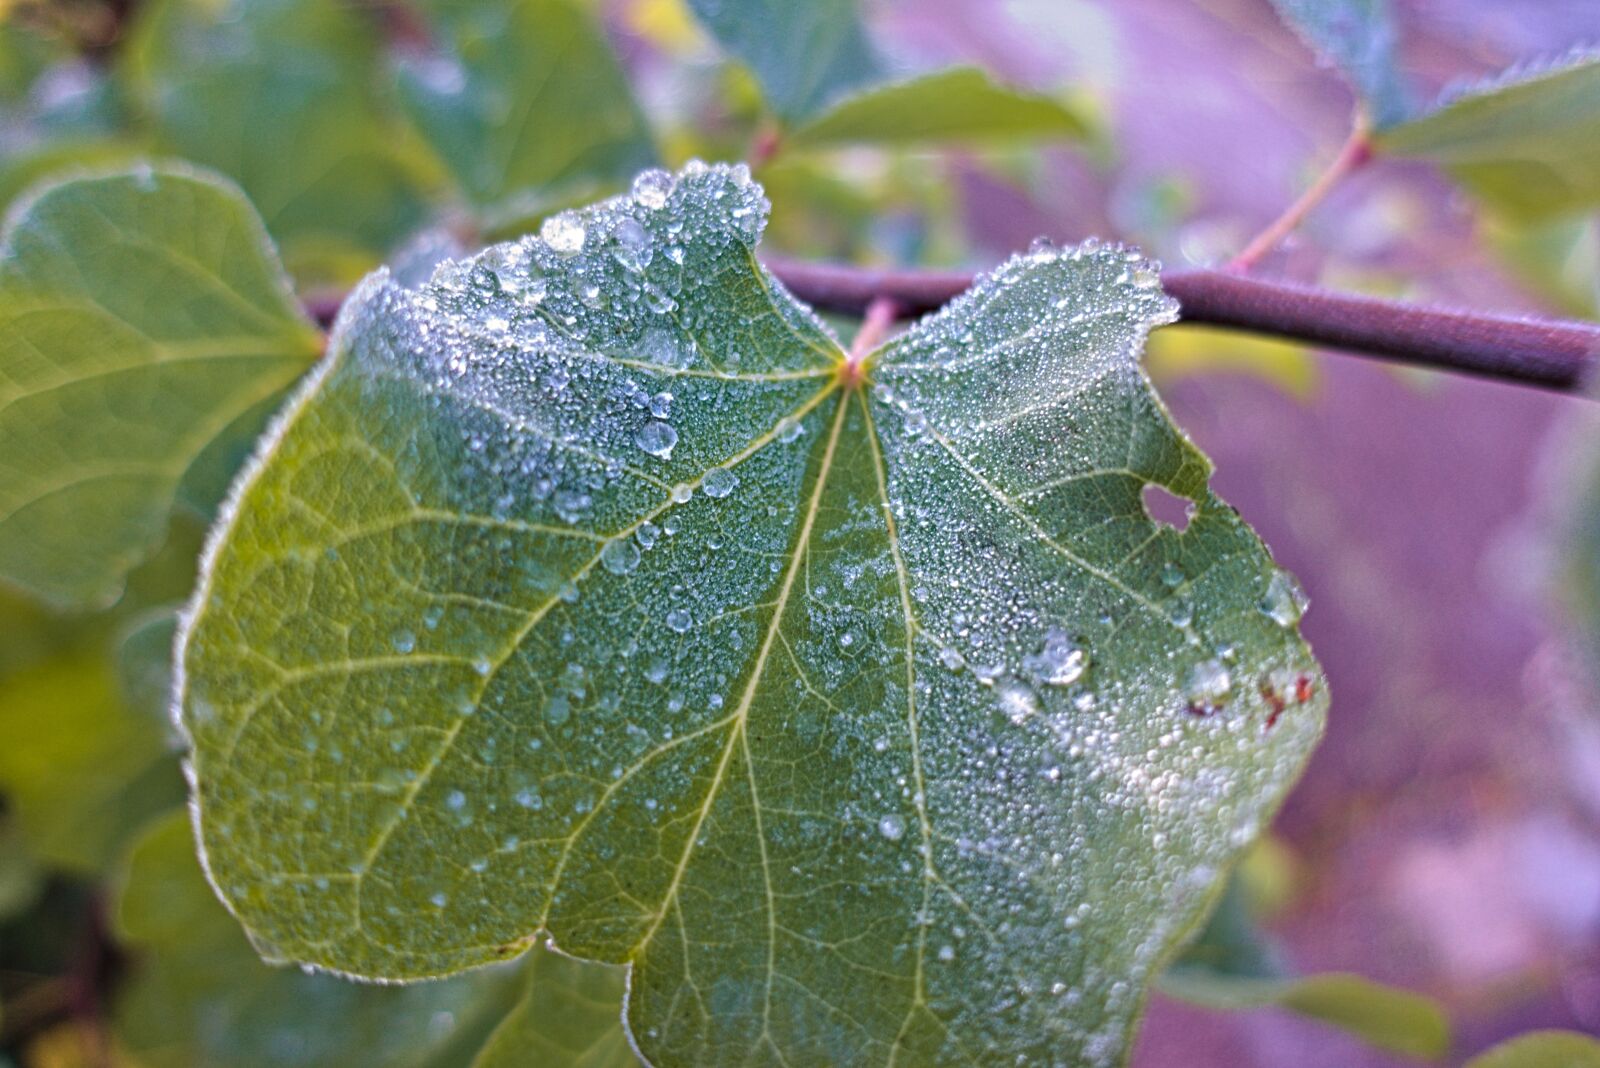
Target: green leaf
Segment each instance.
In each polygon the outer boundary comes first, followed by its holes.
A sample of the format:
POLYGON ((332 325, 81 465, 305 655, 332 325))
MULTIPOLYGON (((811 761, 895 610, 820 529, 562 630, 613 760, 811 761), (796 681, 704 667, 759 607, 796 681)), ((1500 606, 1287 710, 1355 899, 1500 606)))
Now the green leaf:
POLYGON ((232 186, 190 170, 136 170, 68 180, 46 187, 16 208, 0 239, 0 576, 66 605, 106 602, 117 594, 124 576, 159 544, 181 485, 207 449, 246 447, 229 433, 238 421, 275 400, 315 360, 321 339, 299 312, 270 244, 251 208, 232 186))
POLYGON ((621 69, 593 15, 573 0, 523 0, 511 5, 480 3, 437 5, 447 50, 403 66, 400 90, 411 114, 489 230, 616 189, 656 159, 651 135, 621 69))
POLYGON ((94 649, 64 653, 0 682, 0 788, 31 852, 42 861, 74 871, 95 872, 111 861, 127 836, 153 814, 178 803, 184 790, 160 723, 124 704, 106 657, 94 649))
POLYGON ((1413 110, 1409 91, 1397 68, 1397 36, 1389 0, 1273 0, 1274 7, 1309 47, 1341 71, 1363 101, 1372 124, 1380 129, 1405 120, 1413 110))
POLYGON ((1401 989, 1378 984, 1353 974, 1329 973, 1287 979, 1255 979, 1231 978, 1188 971, 1176 971, 1162 978, 1161 989, 1170 995, 1206 1007, 1229 1010, 1277 1007, 1319 1020, 1357 1036, 1370 1045, 1408 1055, 1433 1059, 1442 1058, 1450 1048, 1450 1025, 1436 1001, 1401 989))
POLYGON ((793 124, 815 115, 850 92, 884 79, 884 67, 868 38, 854 0, 815 0, 809 3, 794 3, 787 0, 688 0, 695 15, 730 54, 750 68, 761 85, 769 107, 780 119, 793 124))
POLYGON ((11 919, 29 908, 37 898, 44 882, 44 875, 14 819, 8 816, 0 816, 0 922, 11 919))
POLYGON ((1419 1057, 1438 1058, 1448 1052, 1451 1039, 1449 1020, 1434 1000, 1348 974, 1330 973, 1299 977, 1288 975, 1278 946, 1251 918, 1242 871, 1237 870, 1203 931, 1160 978, 1160 988, 1166 994, 1198 1005, 1221 1010, 1246 1010, 1274 1006, 1338 1027, 1374 1046, 1419 1057))
POLYGON ((1506 1041, 1467 1062, 1464 1068, 1600 1068, 1600 1040, 1577 1032, 1554 1030, 1542 1030, 1528 1033, 1506 1041))
POLYGON ((1442 165, 1475 195, 1512 218, 1535 221, 1600 206, 1600 52, 1579 51, 1553 63, 1509 70, 1498 77, 1452 94, 1425 115, 1381 132, 1374 141, 1380 150, 1396 156, 1428 160, 1442 165))
POLYGON ((637 1068, 638 1062, 620 1022, 627 978, 622 968, 581 962, 542 947, 532 952, 521 1001, 506 1017, 473 1062, 472 1068, 524 1068, 528 1065, 559 1065, 563 1068, 637 1068))
POLYGON ((493 248, 411 292, 376 274, 345 305, 327 361, 241 482, 182 633, 181 719, 191 735, 201 840, 220 891, 267 955, 387 979, 435 976, 520 953, 544 933, 581 958, 632 964, 627 1025, 642 1055, 658 1066, 731 1061, 1110 1062, 1121 1056, 1147 981, 1208 905, 1222 873, 1275 809, 1321 730, 1326 701, 1317 666, 1296 632, 1297 591, 1234 511, 1208 491, 1209 464, 1170 422, 1136 362, 1146 331, 1174 316, 1151 265, 1119 247, 1039 251, 1010 261, 956 303, 875 352, 864 372, 753 257, 767 205, 745 169, 692 165, 677 177, 647 171, 627 197, 549 220, 541 238, 493 248), (1152 522, 1140 504, 1151 483, 1194 502, 1185 532, 1152 522))
POLYGON ((415 1068, 465 1064, 506 1010, 516 977, 501 970, 410 988, 375 987, 263 965, 209 888, 196 861, 192 831, 184 812, 175 810, 153 824, 132 849, 115 908, 119 935, 141 953, 132 975, 120 990, 115 1015, 117 1038, 140 1065, 150 1068, 215 1065, 243 1068, 289 1064, 415 1068))
POLYGON ((374 23, 350 5, 307 0, 256 0, 235 5, 199 0, 160 0, 143 6, 121 56, 134 99, 140 102, 159 149, 221 171, 240 183, 304 283, 303 265, 359 254, 365 270, 399 238, 419 225, 425 206, 418 189, 427 175, 401 128, 383 111, 377 90, 383 76, 374 23))
POLYGON ((999 85, 978 67, 957 67, 889 85, 870 88, 846 98, 821 115, 796 129, 786 144, 807 147, 853 144, 904 145, 959 142, 986 142, 1049 138, 1080 139, 1090 134, 1092 126, 1081 110, 1046 96, 1022 92, 999 85))

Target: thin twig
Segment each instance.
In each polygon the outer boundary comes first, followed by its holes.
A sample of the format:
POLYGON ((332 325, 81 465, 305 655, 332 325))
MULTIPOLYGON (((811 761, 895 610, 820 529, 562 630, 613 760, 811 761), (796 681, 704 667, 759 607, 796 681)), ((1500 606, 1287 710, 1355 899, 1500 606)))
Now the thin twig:
MULTIPOLYGON (((1593 365, 1600 360, 1600 325, 1477 313, 1341 293, 1214 270, 1167 271, 1162 277, 1163 287, 1181 303, 1180 321, 1285 338, 1400 363, 1448 370, 1567 392, 1585 390, 1593 365)), ((914 316, 937 309, 971 286, 974 276, 964 272, 867 269, 768 258, 765 264, 796 296, 822 309, 861 315, 877 296, 891 296, 902 316, 914 316)))
POLYGON ((1363 166, 1372 156, 1369 125, 1362 113, 1358 110, 1353 122, 1351 133, 1335 158, 1310 186, 1287 209, 1256 236, 1227 265, 1227 269, 1241 273, 1249 271, 1262 259, 1280 245, 1347 175, 1363 166))

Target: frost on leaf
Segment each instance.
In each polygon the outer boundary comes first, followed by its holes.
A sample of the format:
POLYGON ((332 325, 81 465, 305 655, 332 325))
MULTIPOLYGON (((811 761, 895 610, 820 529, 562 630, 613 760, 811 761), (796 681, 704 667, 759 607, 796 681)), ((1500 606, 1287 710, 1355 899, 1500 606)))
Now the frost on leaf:
POLYGON ((415 292, 375 275, 347 305, 320 377, 303 391, 245 479, 211 553, 183 638, 180 716, 191 738, 201 841, 217 888, 267 955, 374 978, 435 976, 521 952, 543 932, 574 956, 632 965, 626 1024, 652 1064, 1101 1064, 1120 1058, 1149 978, 1203 913, 1231 861, 1270 815, 1320 732, 1326 695, 1313 658, 1277 606, 1284 581, 1252 531, 1207 489, 1208 463, 1171 423, 1136 362, 1147 330, 1173 317, 1152 265, 1122 248, 1041 249, 1019 257, 870 357, 867 386, 850 389, 836 341, 753 258, 768 205, 743 168, 691 166, 678 176, 647 172, 629 196, 547 220, 541 234, 444 267, 415 292), (1149 519, 1140 495, 1151 482, 1194 502, 1185 531, 1149 519))

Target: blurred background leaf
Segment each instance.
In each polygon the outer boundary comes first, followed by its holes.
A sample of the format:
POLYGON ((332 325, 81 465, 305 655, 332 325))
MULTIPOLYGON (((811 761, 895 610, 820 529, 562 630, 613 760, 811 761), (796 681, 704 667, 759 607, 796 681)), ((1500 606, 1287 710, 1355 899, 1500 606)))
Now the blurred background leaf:
POLYGON ((457 978, 406 987, 362 985, 263 963, 207 884, 195 856, 193 836, 186 810, 178 809, 154 823, 132 849, 114 909, 119 936, 143 954, 116 1005, 116 1033, 122 1045, 146 1068, 199 1064, 251 1068, 288 1064, 337 1065, 341 1068, 441 1068, 468 1063, 507 1008, 518 987, 515 967, 485 969, 457 978))
POLYGON ((281 246, 293 274, 301 282, 349 283, 375 265, 392 246, 425 218, 425 190, 437 180, 428 157, 379 95, 387 73, 371 14, 355 6, 308 0, 155 0, 141 5, 131 35, 120 55, 122 73, 156 149, 223 172, 242 187, 281 246))
POLYGON ((518 0, 510 2, 433 3, 433 46, 425 54, 402 59, 400 86, 409 114, 446 167, 486 232, 526 231, 546 212, 613 192, 657 160, 651 135, 623 72, 593 14, 575 0, 518 0))
POLYGON ((840 100, 825 112, 797 127, 783 142, 787 148, 850 145, 898 146, 1023 140, 1084 139, 1094 130, 1085 101, 1070 102, 1018 91, 1000 85, 978 67, 955 67, 896 83, 872 87, 840 100))
POLYGON ((1282 18, 1293 27, 1310 48, 1341 71, 1363 102, 1373 124, 1381 129, 1406 119, 1412 108, 1410 93, 1398 69, 1397 35, 1389 0, 1271 0, 1282 18))
POLYGON ((524 970, 521 997, 473 1062, 472 1068, 520 1068, 529 1064, 560 1065, 564 1068, 636 1068, 639 1064, 621 1023, 626 984, 625 968, 580 961, 543 947, 534 949, 524 970))
POLYGON ((1425 114, 1380 132, 1375 142, 1381 151, 1398 156, 1429 161, 1446 167, 1473 194, 1511 218, 1531 222, 1600 206, 1600 53, 1583 50, 1557 60, 1513 68, 1492 79, 1452 92, 1425 114))
POLYGON ((320 352, 320 337, 295 304, 275 255, 250 206, 234 187, 195 172, 140 170, 64 181, 40 191, 0 234, 0 361, 6 369, 0 397, 0 575, 64 605, 103 604, 115 596, 124 575, 158 544, 179 491, 204 487, 205 509, 215 504, 268 411, 320 352), (231 465, 226 475, 216 469, 225 455, 231 465))
POLYGON ((809 118, 852 91, 885 79, 888 74, 862 23, 855 0, 815 0, 809 3, 794 3, 787 0, 687 0, 695 15, 728 53, 749 67, 761 84, 770 111, 785 122, 794 123, 809 118))
POLYGON ((1550 1030, 1532 1033, 1509 1040, 1470 1060, 1463 1068, 1600 1068, 1600 1043, 1592 1037, 1572 1032, 1550 1030))

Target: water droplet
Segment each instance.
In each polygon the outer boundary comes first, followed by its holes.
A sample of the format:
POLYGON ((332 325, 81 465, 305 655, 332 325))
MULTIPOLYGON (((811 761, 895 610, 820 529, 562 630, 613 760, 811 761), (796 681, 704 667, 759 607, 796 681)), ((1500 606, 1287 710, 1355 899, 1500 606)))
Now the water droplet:
POLYGON ((1038 712, 1038 696, 1025 683, 1012 679, 1005 682, 997 688, 996 697, 998 708, 1014 723, 1020 724, 1038 712))
POLYGON ((898 840, 903 836, 905 829, 905 822, 900 815, 891 813, 882 817, 879 822, 878 829, 881 835, 885 838, 892 841, 898 840))
POLYGON ((552 250, 563 256, 572 256, 582 250, 586 235, 585 228, 577 213, 568 211, 546 218, 541 226, 540 236, 552 250))
POLYGON ((649 264, 653 256, 652 238, 640 223, 630 217, 619 221, 613 234, 616 244, 612 251, 613 257, 625 268, 635 273, 643 271, 649 264))
POLYGON ((739 483, 739 478, 726 468, 716 467, 707 472, 702 481, 701 487, 707 496, 719 499, 729 496, 739 483))
POLYGON ((1024 660, 1024 666, 1043 684, 1056 686, 1069 685, 1081 678, 1089 666, 1090 658, 1087 650, 1064 631, 1057 629, 1050 629, 1038 653, 1024 660))
POLYGON ((941 664, 948 669, 954 671, 960 671, 965 665, 965 659, 960 652, 952 647, 946 646, 940 650, 939 657, 941 664))
POLYGON ((656 420, 652 420, 639 427, 634 436, 635 444, 645 452, 663 459, 669 459, 678 439, 678 434, 670 425, 656 420))
POLYGON ((411 630, 402 629, 394 632, 390 639, 393 647, 399 654, 409 654, 414 650, 416 642, 415 634, 411 630))
POLYGON ((557 694, 548 701, 545 708, 545 716, 548 722, 553 725, 558 726, 566 722, 570 715, 570 702, 566 694, 557 694))
POLYGON ((631 189, 632 196, 640 205, 652 209, 659 209, 665 206, 676 183, 675 178, 667 171, 660 169, 650 169, 642 172, 634 179, 631 189))
POLYGON ((445 907, 449 900, 447 895, 441 892, 436 892, 430 896, 430 902, 437 908, 441 908, 445 907))
POLYGON ((1278 570, 1272 576, 1264 596, 1259 604, 1260 610, 1280 626, 1287 628, 1298 622, 1309 605, 1309 599, 1295 577, 1286 571, 1278 570))
POLYGON ((542 798, 536 791, 530 788, 526 788, 515 794, 515 801, 521 807, 532 810, 536 810, 542 807, 542 798))
POLYGON ((659 685, 667 678, 669 668, 667 662, 663 659, 657 659, 648 666, 645 672, 645 677, 648 682, 659 685))
MULTIPOLYGON (((686 503, 692 498, 693 492, 693 487, 686 483, 678 483, 673 486, 671 492, 671 500, 676 504, 681 504, 686 503)), ((669 528, 668 533, 673 533, 669 528)))
POLYGON ((624 575, 631 573, 637 568, 641 558, 639 549, 632 539, 627 537, 617 537, 608 542, 601 551, 601 561, 605 568, 613 574, 624 575))
POLYGON ((947 944, 940 947, 937 954, 938 958, 941 962, 949 962, 954 960, 956 954, 953 946, 947 944))
POLYGON ((1185 576, 1183 571, 1176 563, 1168 562, 1163 566, 1160 577, 1163 584, 1170 588, 1179 586, 1184 580, 1185 576))
POLYGON ((685 633, 690 629, 692 622, 690 614, 682 609, 673 609, 666 614, 665 621, 668 628, 677 633, 685 633))
POLYGON ((461 790, 453 790, 446 796, 446 804, 451 810, 459 811, 465 807, 466 803, 466 795, 461 790))
POLYGON ((1231 675, 1225 665, 1218 659, 1208 659, 1197 664, 1191 669, 1185 688, 1185 695, 1192 705, 1204 708, 1213 708, 1222 702, 1230 693, 1232 685, 1231 675))

